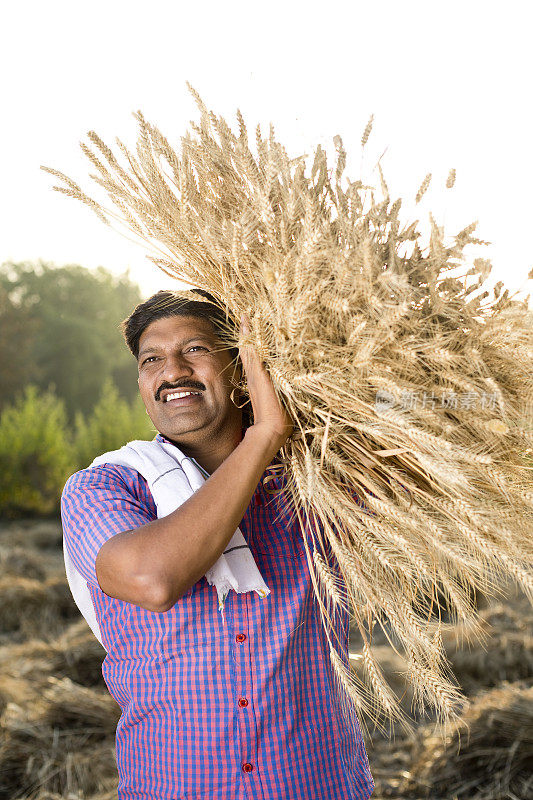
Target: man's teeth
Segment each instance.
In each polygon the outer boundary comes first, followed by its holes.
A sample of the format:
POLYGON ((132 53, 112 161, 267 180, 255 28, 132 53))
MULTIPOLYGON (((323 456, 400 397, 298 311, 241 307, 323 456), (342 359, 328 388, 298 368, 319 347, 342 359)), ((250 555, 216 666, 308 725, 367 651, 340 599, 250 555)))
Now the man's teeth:
POLYGON ((180 392, 177 392, 169 394, 165 397, 165 402, 190 395, 193 394, 200 394, 200 392, 190 391, 184 391, 180 392))

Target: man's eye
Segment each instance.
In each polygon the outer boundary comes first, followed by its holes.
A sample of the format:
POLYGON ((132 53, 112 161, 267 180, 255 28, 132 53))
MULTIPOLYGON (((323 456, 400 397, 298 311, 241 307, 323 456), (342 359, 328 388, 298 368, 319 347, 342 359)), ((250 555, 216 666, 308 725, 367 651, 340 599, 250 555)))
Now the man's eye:
POLYGON ((189 348, 189 351, 197 349, 202 349, 207 351, 207 348, 202 346, 191 346, 193 347, 189 348))
POLYGON ((146 358, 143 362, 143 365, 147 363, 153 359, 158 358, 154 356, 146 358))

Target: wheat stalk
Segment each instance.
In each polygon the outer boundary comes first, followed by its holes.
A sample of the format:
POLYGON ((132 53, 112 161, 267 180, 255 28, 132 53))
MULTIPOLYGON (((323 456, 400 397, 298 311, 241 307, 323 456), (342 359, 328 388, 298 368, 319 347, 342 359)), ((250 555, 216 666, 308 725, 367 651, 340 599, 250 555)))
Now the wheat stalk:
MULTIPOLYGON (((432 217, 429 247, 421 249, 417 224, 400 222, 400 198, 393 201, 380 165, 381 199, 361 181, 344 181, 346 154, 341 138, 335 136, 336 164, 330 171, 324 150, 318 145, 308 175, 304 156, 290 159, 271 126, 268 137, 255 130, 253 154, 243 115, 237 111, 238 133, 208 108, 190 85, 201 117, 182 138, 180 153, 137 111, 139 137, 135 155, 117 139, 117 155, 92 130, 83 151, 96 171, 94 185, 112 201, 113 212, 59 171, 45 168, 64 185, 54 187, 86 204, 104 221, 117 218, 154 252, 148 257, 163 271, 211 292, 228 316, 228 344, 239 346, 238 321, 243 312, 251 312, 251 339, 261 353, 278 394, 293 417, 297 435, 281 449, 292 511, 303 527, 312 522, 317 541, 333 553, 334 565, 305 543, 313 585, 330 645, 331 662, 346 708, 375 720, 382 714, 404 721, 404 713, 373 656, 369 634, 374 621, 389 622, 395 636, 388 641, 405 656, 418 707, 432 706, 444 722, 452 721, 463 698, 448 677, 440 637, 424 610, 441 591, 453 615, 466 625, 476 621, 468 590, 495 591, 510 576, 533 601, 532 560, 531 416, 533 405, 533 325, 528 305, 499 286, 491 293, 482 290, 492 265, 484 258, 465 264, 464 247, 484 243, 473 235, 478 222, 467 225, 445 246, 444 231, 432 217), (358 673, 338 654, 332 618, 341 608, 349 608, 365 642, 358 673), (398 396, 387 409, 378 404, 379 396, 398 396)), ((417 204, 426 192, 432 176, 427 174, 415 197, 417 204)), ((372 129, 372 116, 360 141, 364 148, 372 129)), ((453 186, 456 170, 451 170, 445 185, 453 186)))

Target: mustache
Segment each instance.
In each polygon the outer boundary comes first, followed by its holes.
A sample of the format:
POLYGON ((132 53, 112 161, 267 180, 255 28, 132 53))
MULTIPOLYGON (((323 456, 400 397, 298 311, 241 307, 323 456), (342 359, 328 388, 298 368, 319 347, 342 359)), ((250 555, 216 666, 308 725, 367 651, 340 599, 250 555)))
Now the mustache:
POLYGON ((161 397, 161 392, 165 390, 181 390, 186 389, 196 391, 204 391, 205 387, 197 382, 187 382, 189 383, 172 384, 164 382, 158 389, 155 395, 155 400, 159 401, 161 397))

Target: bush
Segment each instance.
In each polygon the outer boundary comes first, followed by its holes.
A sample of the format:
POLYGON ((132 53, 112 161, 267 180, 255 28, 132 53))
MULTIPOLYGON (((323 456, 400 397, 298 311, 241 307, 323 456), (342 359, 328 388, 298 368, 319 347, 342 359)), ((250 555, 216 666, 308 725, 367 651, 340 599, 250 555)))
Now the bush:
POLYGON ((129 314, 141 299, 139 289, 126 275, 117 276, 102 268, 90 270, 77 265, 58 267, 42 262, 6 263, 0 266, 0 408, 15 401, 18 392, 23 390, 28 376, 43 391, 53 384, 55 393, 64 400, 69 423, 73 423, 77 411, 90 414, 99 397, 102 385, 106 378, 112 378, 122 395, 132 402, 137 390, 136 383, 137 369, 135 361, 125 344, 118 323, 129 314))
POLYGON ((64 403, 49 391, 42 392, 32 385, 28 385, 12 406, 5 407, 0 416, 0 472, 2 476, 0 483, 0 513, 8 517, 24 515, 47 515, 58 510, 58 502, 64 482, 73 469, 75 462, 73 449, 68 436, 64 403))
POLYGON ((64 403, 51 391, 41 392, 34 384, 27 387, 14 404, 5 408, 0 415, 0 516, 11 518, 59 513, 59 499, 66 480, 75 471, 87 467, 95 457, 105 452, 116 449, 134 439, 152 439, 155 433, 140 397, 129 403, 121 397, 113 381, 106 379, 100 398, 90 415, 86 417, 80 412, 76 415, 73 434, 70 433, 64 403))
POLYGON ((120 396, 112 380, 107 379, 104 384, 101 395, 88 420, 79 412, 75 419, 75 439, 74 446, 77 469, 82 469, 88 466, 95 457, 111 450, 117 449, 133 439, 153 439, 155 432, 139 396, 130 404, 120 396))

